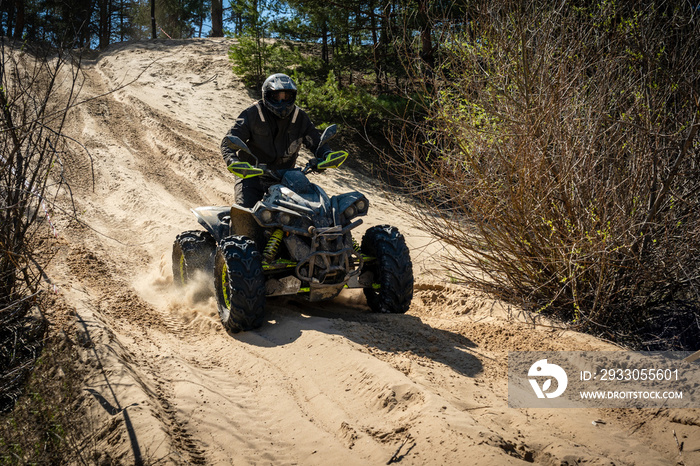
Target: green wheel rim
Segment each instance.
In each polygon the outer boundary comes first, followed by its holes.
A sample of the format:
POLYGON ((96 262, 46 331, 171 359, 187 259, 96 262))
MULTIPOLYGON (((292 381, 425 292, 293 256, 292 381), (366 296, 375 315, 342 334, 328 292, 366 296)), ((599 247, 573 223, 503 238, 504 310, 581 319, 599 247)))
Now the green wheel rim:
POLYGON ((231 305, 229 294, 229 290, 227 284, 228 280, 227 279, 227 267, 225 263, 222 268, 221 277, 221 287, 223 299, 226 307, 230 309, 231 305))

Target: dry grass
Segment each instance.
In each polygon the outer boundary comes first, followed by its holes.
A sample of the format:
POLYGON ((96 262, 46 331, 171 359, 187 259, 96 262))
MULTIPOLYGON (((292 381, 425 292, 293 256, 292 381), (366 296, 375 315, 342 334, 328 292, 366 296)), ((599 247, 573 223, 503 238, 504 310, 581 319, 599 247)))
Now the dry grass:
POLYGON ((683 2, 637 5, 635 1, 576 8, 569 2, 508 3, 484 1, 474 5, 460 29, 448 22, 442 34, 441 62, 431 71, 415 69, 416 82, 424 82, 422 113, 405 122, 402 138, 394 141, 403 158, 399 170, 410 192, 431 208, 428 215, 416 212, 425 228, 460 252, 449 261, 450 273, 467 283, 528 307, 532 311, 549 313, 580 328, 639 348, 678 347, 684 343, 667 337, 685 332, 700 337, 700 258, 696 251, 700 240, 700 76, 700 17, 683 2))
POLYGON ((74 344, 69 339, 55 336, 41 342, 43 347, 41 355, 34 363, 26 384, 22 386, 21 393, 12 410, 0 416, 0 463, 8 464, 93 464, 94 454, 91 458, 80 442, 87 430, 82 405, 82 384, 85 376, 76 368, 77 350, 74 344))

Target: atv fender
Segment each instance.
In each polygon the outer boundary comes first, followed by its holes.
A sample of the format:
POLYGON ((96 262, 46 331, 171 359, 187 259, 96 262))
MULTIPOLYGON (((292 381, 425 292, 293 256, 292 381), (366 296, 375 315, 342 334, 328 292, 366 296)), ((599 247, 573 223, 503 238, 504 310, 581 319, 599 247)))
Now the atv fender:
POLYGON ((259 250, 264 243, 263 230, 256 221, 251 209, 235 205, 230 208, 229 217, 230 215, 230 235, 243 236, 254 240, 259 250))
POLYGON ((205 206, 207 207, 199 207, 191 210, 201 225, 215 238, 217 242, 230 235, 229 229, 230 209, 229 207, 205 206))

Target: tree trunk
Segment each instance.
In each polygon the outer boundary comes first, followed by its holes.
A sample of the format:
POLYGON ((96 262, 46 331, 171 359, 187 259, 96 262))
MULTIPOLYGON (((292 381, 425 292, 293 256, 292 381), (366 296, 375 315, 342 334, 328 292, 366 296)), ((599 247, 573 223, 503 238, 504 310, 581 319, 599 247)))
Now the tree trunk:
POLYGON ((103 50, 109 45, 110 31, 110 16, 109 12, 110 2, 109 0, 99 0, 98 4, 99 10, 99 49, 103 50))
POLYGON ((422 0, 420 6, 420 13, 424 23, 421 28, 421 46, 420 57, 427 66, 428 70, 427 71, 429 76, 432 75, 432 71, 435 63, 434 50, 432 43, 432 28, 431 19, 429 13, 429 7, 428 0, 422 0))
MULTIPOLYGON (((16 17, 13 38, 18 40, 22 39, 24 25, 25 15, 24 0, 15 0, 16 17)), ((8 35, 10 33, 8 24, 8 35)))
POLYGON ((211 37, 223 37, 223 0, 212 0, 211 5, 211 10, 212 26, 211 37))
POLYGON ((325 64, 329 64, 328 41, 328 26, 326 21, 324 20, 322 31, 323 36, 322 39, 322 59, 325 64))
POLYGON ((151 0, 151 15, 152 35, 152 39, 156 39, 157 38, 157 34, 155 16, 155 0, 151 0))
POLYGON ((120 33, 120 40, 122 43, 125 39, 125 29, 124 22, 125 18, 124 7, 124 2, 122 1, 119 7, 119 15, 120 29, 119 27, 120 33))
POLYGON ((369 13, 370 25, 372 40, 372 55, 373 67, 375 74, 376 85, 379 92, 383 91, 382 90, 381 68, 379 64, 378 56, 379 40, 377 32, 377 22, 375 12, 374 0, 370 0, 368 7, 369 7, 369 13))

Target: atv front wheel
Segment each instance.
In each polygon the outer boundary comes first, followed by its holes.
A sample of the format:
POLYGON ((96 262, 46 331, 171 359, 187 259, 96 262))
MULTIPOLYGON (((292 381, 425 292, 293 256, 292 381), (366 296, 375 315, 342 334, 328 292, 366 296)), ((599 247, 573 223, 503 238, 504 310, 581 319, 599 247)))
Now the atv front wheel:
POLYGON ((215 262, 215 286, 218 309, 223 326, 234 333, 251 330, 260 327, 263 322, 265 302, 265 280, 263 272, 261 253, 257 250, 255 241, 243 236, 230 236, 221 241, 217 250, 215 262))
POLYGON ((216 242, 212 235, 206 231, 196 230, 191 230, 179 234, 174 241, 172 255, 172 264, 174 283, 178 286, 182 286, 190 282, 194 277, 195 271, 200 270, 211 273, 213 269, 213 260, 216 247, 216 242))
POLYGON ((362 254, 376 259, 366 262, 365 269, 373 273, 372 286, 363 290, 370 308, 373 312, 392 313, 404 313, 409 309, 413 294, 413 273, 409 250, 402 235, 397 228, 387 225, 382 225, 369 228, 363 237, 361 247, 362 254))

